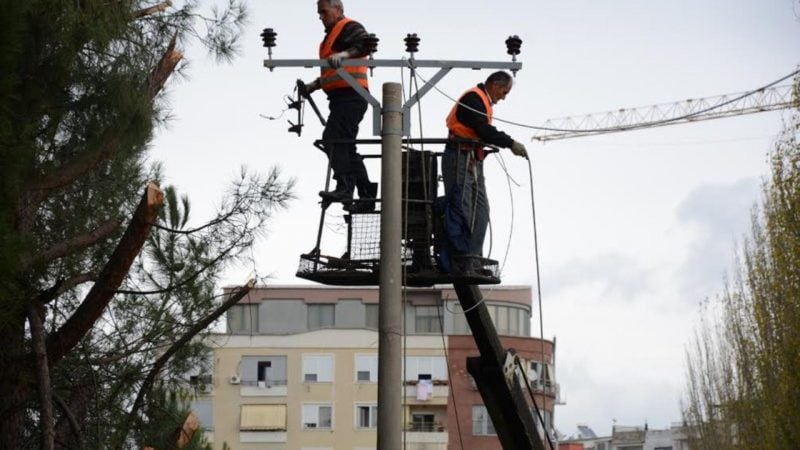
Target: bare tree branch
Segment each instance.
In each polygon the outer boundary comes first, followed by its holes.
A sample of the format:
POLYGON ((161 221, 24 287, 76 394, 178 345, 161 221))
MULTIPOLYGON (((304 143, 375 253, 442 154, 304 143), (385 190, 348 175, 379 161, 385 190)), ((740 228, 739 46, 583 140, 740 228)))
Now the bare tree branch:
POLYGON ((143 17, 155 14, 159 12, 162 12, 172 6, 172 2, 169 0, 163 2, 156 5, 141 9, 133 14, 133 17, 137 19, 143 17))
POLYGON ((115 218, 107 221, 88 233, 57 244, 37 254, 22 258, 21 265, 23 270, 38 262, 44 261, 48 261, 70 255, 76 252, 89 247, 106 238, 119 228, 121 221, 115 218))
POLYGON ((28 318, 30 326, 32 343, 36 361, 37 377, 37 389, 39 393, 40 401, 41 449, 44 450, 53 450, 55 434, 53 417, 52 392, 50 376, 45 341, 45 332, 41 317, 35 304, 28 305, 28 318))
POLYGON ((227 311, 231 307, 237 303, 248 294, 255 284, 255 280, 251 279, 248 283, 244 285, 208 316, 196 324, 157 359, 147 376, 143 382, 132 407, 128 415, 129 419, 129 423, 133 423, 138 411, 143 406, 144 398, 150 391, 158 374, 164 366, 175 353, 203 330, 210 325, 227 311))
POLYGON ((47 338, 47 349, 50 362, 54 364, 70 351, 91 328, 102 314, 104 310, 127 275, 134 260, 141 250, 150 232, 153 223, 164 201, 164 195, 155 183, 149 183, 126 231, 94 284, 78 308, 64 324, 47 338))

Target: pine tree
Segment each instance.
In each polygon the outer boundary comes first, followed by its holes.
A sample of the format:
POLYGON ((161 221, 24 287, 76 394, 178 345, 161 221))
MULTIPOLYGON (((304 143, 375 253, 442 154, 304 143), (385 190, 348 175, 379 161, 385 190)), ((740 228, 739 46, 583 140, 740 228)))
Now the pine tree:
POLYGON ((176 383, 203 357, 202 333, 195 325, 217 313, 226 303, 213 293, 220 270, 252 245, 271 213, 291 200, 291 181, 284 181, 275 169, 264 177, 243 172, 222 200, 218 215, 203 226, 191 226, 189 202, 170 187, 161 192, 147 181, 162 182, 158 167, 146 164, 147 146, 154 129, 166 118, 167 103, 161 92, 171 76, 183 66, 180 43, 198 39, 220 58, 232 57, 245 10, 232 0, 225 10, 208 12, 198 0, 187 0, 177 9, 170 1, 120 0, 2 0, 0 7, 0 267, 0 374, 0 448, 72 446, 79 441, 87 448, 122 448, 143 443, 151 391, 176 383), (173 349, 173 344, 191 336, 187 344, 173 349), (172 357, 160 360, 165 351, 172 357))

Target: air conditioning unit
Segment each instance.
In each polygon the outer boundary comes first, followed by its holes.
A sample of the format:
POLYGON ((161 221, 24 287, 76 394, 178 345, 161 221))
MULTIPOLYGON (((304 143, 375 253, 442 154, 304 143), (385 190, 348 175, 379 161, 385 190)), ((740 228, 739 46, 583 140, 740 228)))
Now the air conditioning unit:
POLYGON ((199 390, 197 391, 203 394, 211 394, 213 391, 213 385, 209 384, 200 384, 197 389, 199 390))
POLYGON ((239 376, 237 375, 231 375, 229 379, 229 383, 232 385, 239 385, 241 382, 241 380, 239 376))

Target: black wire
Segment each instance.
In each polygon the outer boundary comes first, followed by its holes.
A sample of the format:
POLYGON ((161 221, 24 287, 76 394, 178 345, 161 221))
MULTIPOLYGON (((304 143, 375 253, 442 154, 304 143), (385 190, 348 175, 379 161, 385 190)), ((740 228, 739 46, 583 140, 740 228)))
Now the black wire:
MULTIPOLYGON (((536 412, 537 417, 542 426, 545 436, 550 447, 550 449, 554 449, 553 443, 550 437, 550 434, 548 430, 540 409, 536 401, 534 393, 531 387, 530 381, 525 370, 521 365, 519 357, 514 361, 522 374, 527 390, 532 401, 536 412)), ((546 364, 543 359, 542 364, 546 364)))
MULTIPOLYGON (((593 133, 634 130, 659 126, 670 123, 691 118, 714 110, 756 94, 796 75, 800 74, 800 69, 795 71, 761 87, 754 89, 734 98, 716 105, 694 112, 685 115, 672 118, 630 125, 615 127, 588 129, 570 129, 539 126, 532 125, 506 120, 493 116, 493 120, 504 123, 524 128, 543 131, 578 133, 593 133)), ((460 102, 433 85, 432 88, 447 98, 470 110, 479 114, 486 115, 486 114, 460 102)), ((427 82, 424 77, 420 77, 423 81, 427 82)))

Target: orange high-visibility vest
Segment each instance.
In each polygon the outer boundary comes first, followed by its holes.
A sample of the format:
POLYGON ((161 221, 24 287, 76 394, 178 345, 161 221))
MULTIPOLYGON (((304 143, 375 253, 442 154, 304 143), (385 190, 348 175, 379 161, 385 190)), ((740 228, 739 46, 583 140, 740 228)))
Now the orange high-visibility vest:
MULTIPOLYGON (((334 54, 333 45, 336 40, 345 26, 354 20, 344 17, 336 23, 323 41, 321 42, 319 52, 320 59, 326 59, 334 54)), ((337 89, 350 87, 350 85, 336 73, 336 70, 328 67, 321 68, 320 84, 322 89, 327 92, 337 89)), ((344 67, 344 70, 354 78, 363 88, 368 89, 367 71, 367 67, 344 67)), ((360 59, 366 59, 365 57, 360 59)))
MULTIPOLYGON (((456 114, 459 103, 456 103, 451 110, 447 117, 446 124, 451 135, 457 137, 481 141, 480 138, 474 130, 459 121, 456 114)), ((466 91, 459 99, 463 98, 467 93, 473 92, 477 94, 483 102, 486 111, 487 121, 490 126, 492 124, 493 110, 491 102, 488 96, 484 90, 476 86, 476 87, 466 91)), ((484 160, 485 156, 484 148, 482 146, 462 145, 458 146, 464 151, 469 151, 474 149, 475 157, 478 161, 484 160)))

